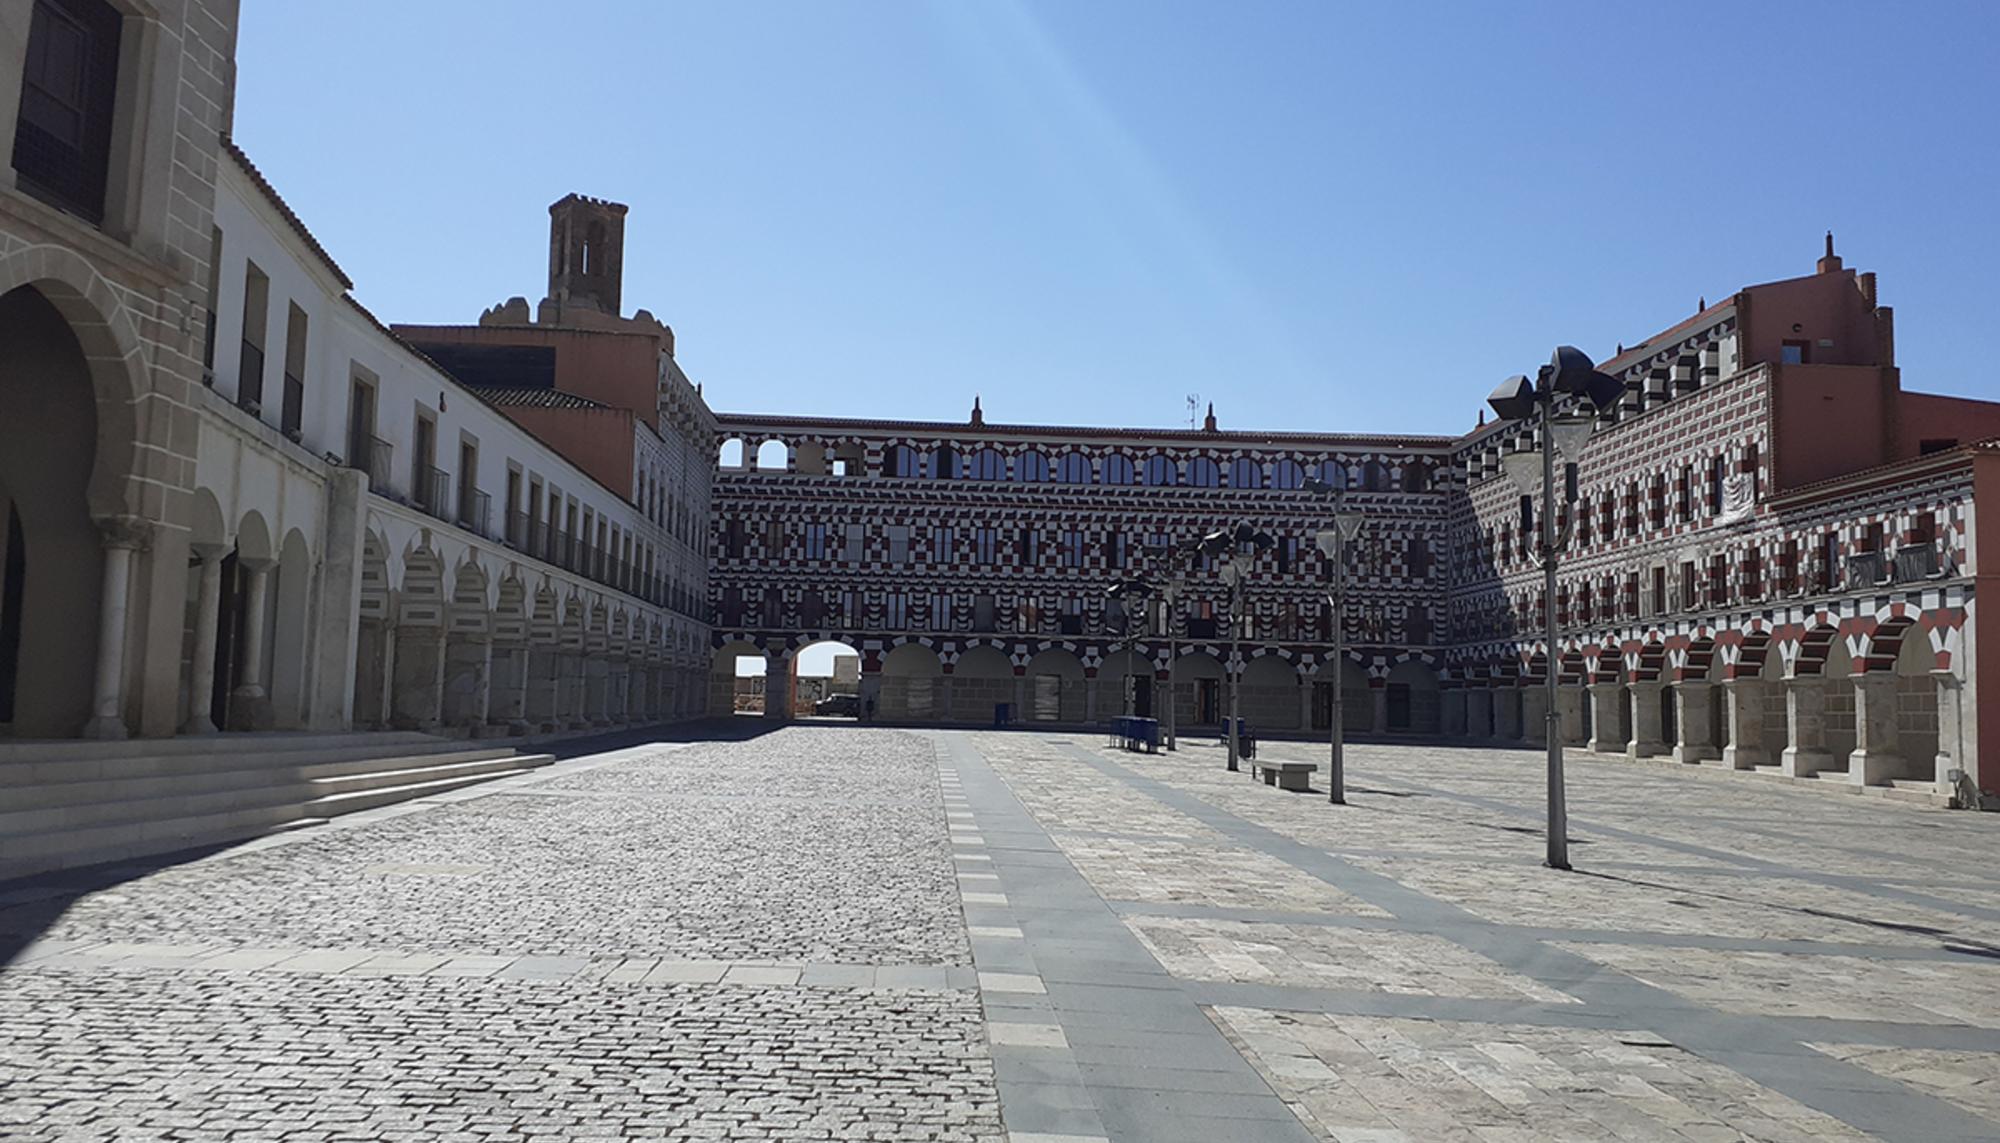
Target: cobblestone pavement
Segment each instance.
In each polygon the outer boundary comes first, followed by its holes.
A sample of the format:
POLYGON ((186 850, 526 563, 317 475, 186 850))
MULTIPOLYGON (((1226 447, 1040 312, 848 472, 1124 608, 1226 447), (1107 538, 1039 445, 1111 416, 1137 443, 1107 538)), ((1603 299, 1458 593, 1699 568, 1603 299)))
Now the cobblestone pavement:
MULTIPOLYGON (((1252 783, 1206 742, 1158 756, 1107 750, 1091 735, 794 727, 746 741, 633 749, 243 847, 84 894, 60 909, 0 886, 0 924, 42 935, 0 977, 0 1139, 734 1139, 973 1143, 1472 1143, 2000 1140, 2000 819, 1852 797, 1731 774, 1572 757, 1573 873, 1541 867, 1541 757, 1527 752, 1425 747, 1351 747, 1348 807, 1252 783)), ((1320 761, 1324 747, 1267 742, 1266 754, 1320 761)))
MULTIPOLYGON (((797 728, 742 742, 630 751, 608 764, 582 760, 413 812, 360 816, 152 873, 77 899, 0 979, 0 1139, 353 1140, 623 1139, 993 1141, 1005 1138, 931 744, 906 734, 797 728)), ((47 907, 18 889, 0 924, 16 928, 47 907)))

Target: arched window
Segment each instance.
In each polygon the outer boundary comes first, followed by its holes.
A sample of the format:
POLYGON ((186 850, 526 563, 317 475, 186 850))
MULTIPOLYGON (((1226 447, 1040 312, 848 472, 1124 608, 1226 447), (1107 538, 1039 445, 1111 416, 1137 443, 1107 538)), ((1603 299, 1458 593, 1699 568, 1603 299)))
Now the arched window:
POLYGON ((1039 451, 1030 450, 1017 457, 1015 467, 1017 480, 1022 483, 1038 483, 1047 481, 1049 477, 1049 464, 1045 454, 1039 451))
POLYGON ((1188 462, 1188 482, 1191 486, 1210 488, 1218 487, 1220 483, 1220 472, 1218 464, 1211 458, 1199 457, 1188 462))
POLYGON ((1385 466, 1379 461, 1371 459, 1363 464, 1362 486, 1365 491, 1375 492, 1387 490, 1387 474, 1385 466))
POLYGON ((1092 482, 1092 466, 1090 460, 1081 453, 1071 452, 1064 455, 1058 460, 1056 481, 1067 484, 1088 484, 1092 482))
POLYGON ((1322 462, 1320 466, 1320 479, 1336 490, 1345 490, 1348 485, 1348 473, 1345 464, 1339 460, 1329 459, 1322 462))
POLYGON ((931 475, 939 479, 956 479, 960 473, 959 459, 956 450, 948 443, 939 446, 935 453, 931 475))
POLYGON ((1134 466, 1130 458, 1122 454, 1113 453, 1105 458, 1103 472, 1104 483, 1108 485, 1131 485, 1135 477, 1134 466))
POLYGON ((987 481, 1005 480, 1007 466, 1006 459, 997 449, 985 448, 974 454, 968 466, 967 479, 987 481))
POLYGON ((756 466, 759 471, 783 472, 788 469, 789 449, 785 441, 779 440, 768 440, 760 445, 756 453, 756 466))
POLYGON ((719 467, 726 469, 739 469, 744 467, 746 462, 746 448, 744 440, 733 438, 723 442, 719 449, 718 460, 719 467))
POLYGON ((1402 484, 1404 492, 1424 492, 1429 490, 1430 482, 1429 468, 1419 461, 1412 459, 1405 462, 1402 472, 1402 484))
POLYGON ((891 447, 885 455, 885 475, 900 477, 913 477, 921 475, 921 456, 911 445, 899 444, 891 447))
POLYGON ((1261 467, 1258 463, 1248 458, 1238 458, 1233 462, 1230 472, 1231 487, 1239 489, 1254 489, 1263 487, 1263 475, 1261 467))
POLYGON ((1287 458, 1276 462, 1273 467, 1273 487, 1280 489, 1297 489, 1302 486, 1305 474, 1303 468, 1294 460, 1287 458))
POLYGON ((1157 455, 1147 459, 1143 471, 1145 484, 1152 486, 1170 486, 1178 483, 1178 467, 1174 461, 1164 456, 1157 455))

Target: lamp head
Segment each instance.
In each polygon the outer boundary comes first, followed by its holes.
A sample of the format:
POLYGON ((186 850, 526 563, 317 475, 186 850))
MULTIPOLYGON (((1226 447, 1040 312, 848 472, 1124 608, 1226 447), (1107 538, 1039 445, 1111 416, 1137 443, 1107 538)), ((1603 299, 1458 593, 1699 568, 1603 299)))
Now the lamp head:
POLYGON ((1502 382, 1488 398, 1488 403, 1502 420, 1522 420, 1531 416, 1535 409, 1536 394, 1533 383, 1524 375, 1515 375, 1502 382))
POLYGON ((1594 418, 1572 414, 1556 418, 1550 424, 1550 434, 1559 456, 1569 463, 1579 463, 1583 447, 1595 427, 1594 418))
POLYGON ((1542 476, 1542 454, 1535 450, 1525 450, 1503 454, 1501 459, 1503 471, 1522 493, 1531 494, 1537 486, 1542 476))
POLYGON ((1351 541, 1357 537, 1365 519, 1364 514, 1357 511, 1336 513, 1334 519, 1335 527, 1344 541, 1351 541))
POLYGON ((1301 486, 1305 492, 1315 495, 1329 495, 1339 491, 1335 486, 1316 476, 1307 476, 1301 486))

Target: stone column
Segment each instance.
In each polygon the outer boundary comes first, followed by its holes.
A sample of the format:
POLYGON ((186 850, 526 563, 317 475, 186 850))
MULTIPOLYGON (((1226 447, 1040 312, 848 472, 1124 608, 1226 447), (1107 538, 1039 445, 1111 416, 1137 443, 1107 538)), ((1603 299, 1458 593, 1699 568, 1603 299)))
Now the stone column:
POLYGON ((1029 707, 1031 682, 1024 672, 1019 667, 1014 679, 1012 694, 1012 710, 1013 720, 1018 723, 1031 723, 1034 719, 1034 713, 1029 707))
POLYGON ((1902 774, 1903 760, 1900 755, 1900 733, 1897 715, 1897 678, 1893 671, 1868 671, 1854 676, 1856 746, 1848 757, 1849 780, 1856 785, 1880 785, 1902 774))
POLYGON ((934 721, 943 722, 957 721, 953 703, 953 676, 945 672, 936 678, 933 699, 932 717, 934 721))
POLYGON ((530 644, 525 653, 527 675, 525 716, 530 725, 543 732, 555 730, 560 724, 559 704, 560 670, 558 652, 551 646, 530 644))
POLYGON ((1745 770, 1770 763, 1764 739, 1764 725, 1766 692, 1762 680, 1754 678, 1734 678, 1723 681, 1725 695, 1728 741, 1722 753, 1723 762, 1734 769, 1745 770))
POLYGON ((1389 732, 1388 711, 1388 691, 1386 685, 1373 685, 1375 680, 1371 680, 1370 694, 1372 706, 1372 734, 1383 735, 1389 732))
MULTIPOLYGON (((1098 687, 1096 678, 1086 675, 1083 683, 1085 698, 1085 722, 1091 724, 1095 724, 1097 720, 1097 697, 1098 687)), ((1224 685, 1224 692, 1226 696, 1226 679, 1224 685)), ((1226 704, 1226 698, 1221 701, 1226 704)))
POLYGON ((262 683, 266 618, 269 596, 269 574, 272 560, 244 560, 239 557, 239 565, 245 572, 242 651, 236 685, 232 691, 229 706, 230 730, 267 730, 274 724, 268 693, 262 683))
POLYGON ((1467 691, 1461 687, 1452 687, 1440 691, 1440 728, 1443 735, 1449 738, 1462 738, 1468 735, 1467 691))
POLYGON ((1628 744, 1621 726, 1622 718, 1623 685, 1617 682, 1595 682, 1587 685, 1592 707, 1591 734, 1585 745, 1591 752, 1611 754, 1624 752, 1628 744))
POLYGON ((1562 743, 1566 745, 1583 746, 1587 739, 1584 727, 1584 716, 1585 704, 1589 699, 1589 692, 1584 686, 1563 685, 1557 691, 1558 712, 1561 717, 1560 728, 1562 743))
POLYGON ((566 648, 558 654, 558 715, 565 728, 575 730, 589 729, 590 721, 586 700, 585 661, 582 651, 566 648))
POLYGON ((1699 680, 1685 680, 1674 684, 1675 702, 1675 743, 1672 749, 1673 760, 1685 763, 1696 763, 1717 758, 1718 752, 1713 745, 1712 706, 1711 683, 1699 680))
POLYGON ((397 628, 390 725, 405 730, 435 731, 441 725, 445 663, 445 630, 441 627, 406 625, 397 628))
POLYGON ((588 655, 582 659, 583 707, 581 713, 582 720, 591 726, 601 728, 609 725, 608 708, 609 664, 600 655, 588 655))
POLYGON ((1661 704, 1661 697, 1665 684, 1659 680, 1637 680, 1629 683, 1632 740, 1626 745, 1627 758, 1636 759, 1667 755, 1668 749, 1662 738, 1664 731, 1661 704))
POLYGON ((1833 766, 1834 760, 1825 745, 1825 680, 1819 676, 1795 676, 1785 678, 1789 742, 1781 757, 1781 768, 1784 775, 1797 777, 1808 776, 1833 766))
POLYGON ((134 555, 141 545, 141 535, 118 525, 102 526, 105 530, 92 716, 82 731, 86 738, 110 740, 127 738, 129 733, 123 714, 123 689, 129 596, 134 555))
POLYGON ((1493 736, 1497 741, 1507 744, 1515 744, 1523 739, 1523 708, 1519 700, 1520 689, 1513 685, 1498 685, 1490 691, 1493 713, 1493 736))
POLYGON ((220 595, 223 561, 229 549, 216 545, 198 545, 194 550, 200 561, 193 655, 189 668, 190 682, 189 713, 179 732, 190 735, 216 733, 211 713, 219 623, 220 595))
POLYGON ((490 642, 487 638, 448 637, 445 643, 443 721, 474 736, 486 723, 491 701, 492 654, 490 642))
POLYGON ((788 688, 790 659, 782 655, 772 655, 767 658, 767 669, 765 679, 765 703, 764 718, 787 720, 792 716, 788 706, 788 688))
POLYGON ((501 647, 494 655, 491 667, 494 678, 487 717, 489 725, 505 728, 508 733, 518 735, 527 733, 527 712, 531 682, 529 672, 531 651, 525 646, 501 647))
POLYGON ((1547 741, 1547 722, 1548 702, 1545 684, 1537 681, 1520 688, 1520 718, 1519 735, 1525 744, 1540 747, 1545 746, 1547 741))
POLYGON ((1938 721, 1938 747, 1933 762, 1937 792, 1948 797, 1955 792, 1950 772, 1963 767, 1976 778, 1975 767, 1966 767, 1963 746, 1964 728, 1962 702, 1963 689, 1956 675, 1950 669, 1929 672, 1936 685, 1938 721))

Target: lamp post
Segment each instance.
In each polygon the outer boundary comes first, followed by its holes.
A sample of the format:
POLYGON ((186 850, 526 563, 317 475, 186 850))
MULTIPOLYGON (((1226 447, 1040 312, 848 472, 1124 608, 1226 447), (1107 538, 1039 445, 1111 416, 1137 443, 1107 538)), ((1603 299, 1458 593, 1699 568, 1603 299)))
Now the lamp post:
POLYGON ((1227 743, 1227 767, 1231 772, 1239 770, 1240 688, 1240 649, 1244 587, 1257 553, 1275 544, 1274 538, 1246 523, 1240 523, 1233 529, 1222 529, 1204 536, 1199 549, 1203 554, 1223 558, 1221 576, 1231 590, 1229 620, 1231 627, 1230 684, 1227 743))
POLYGON ((1558 558, 1569 542, 1574 516, 1567 513, 1559 528, 1555 519, 1557 454, 1564 462, 1563 504, 1573 506, 1577 499, 1577 461, 1594 425, 1595 413, 1610 406, 1624 391, 1621 381, 1596 370, 1590 358, 1575 347, 1559 346, 1533 382, 1523 375, 1510 376, 1487 399, 1501 419, 1539 432, 1540 447, 1503 455, 1504 471, 1521 492, 1522 531, 1530 531, 1537 482, 1540 486, 1541 516, 1536 555, 1544 580, 1547 789, 1547 866, 1569 870, 1558 682, 1559 628, 1556 607, 1558 558))
POLYGON ((1329 798, 1330 804, 1345 804, 1343 744, 1344 732, 1343 696, 1344 654, 1344 606, 1345 586, 1344 545, 1357 536, 1364 519, 1361 512, 1344 510, 1340 489, 1316 477, 1304 482, 1304 489, 1311 494, 1331 497, 1334 505, 1333 527, 1315 532, 1316 545, 1328 561, 1328 580, 1325 593, 1329 608, 1334 676, 1331 684, 1329 798))
POLYGON ((1164 587, 1162 593, 1164 607, 1162 615, 1164 631, 1169 657, 1164 734, 1165 748, 1171 752, 1177 749, 1176 723, 1177 719, 1177 639, 1174 626, 1185 583, 1184 577, 1177 573, 1164 587))

